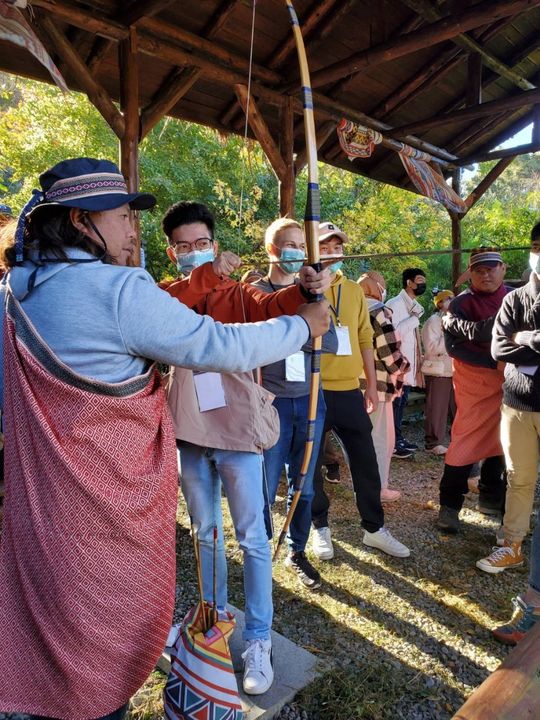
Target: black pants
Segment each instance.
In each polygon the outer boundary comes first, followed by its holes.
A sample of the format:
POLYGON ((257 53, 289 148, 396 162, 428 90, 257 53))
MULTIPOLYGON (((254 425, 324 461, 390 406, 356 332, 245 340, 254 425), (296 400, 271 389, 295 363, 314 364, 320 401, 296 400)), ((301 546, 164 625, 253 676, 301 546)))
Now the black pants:
MULTIPOLYGON (((483 461, 481 468, 479 486, 479 503, 487 505, 492 508, 503 512, 506 492, 506 476, 504 456, 493 456, 483 461)), ((472 464, 463 466, 453 466, 445 464, 440 486, 440 505, 449 507, 459 511, 463 507, 464 496, 468 491, 468 479, 472 464)))
MULTIPOLYGON (((369 532, 377 532, 384 524, 384 514, 380 498, 381 485, 376 456, 371 435, 372 426, 364 404, 364 399, 360 390, 342 391, 325 391, 324 395, 327 408, 324 432, 333 429, 342 441, 348 455, 357 508, 362 520, 362 526, 369 532)), ((324 490, 324 482, 321 470, 324 453, 323 443, 317 461, 314 476, 314 496, 312 506, 312 519, 315 529, 328 526, 329 499, 324 490)))

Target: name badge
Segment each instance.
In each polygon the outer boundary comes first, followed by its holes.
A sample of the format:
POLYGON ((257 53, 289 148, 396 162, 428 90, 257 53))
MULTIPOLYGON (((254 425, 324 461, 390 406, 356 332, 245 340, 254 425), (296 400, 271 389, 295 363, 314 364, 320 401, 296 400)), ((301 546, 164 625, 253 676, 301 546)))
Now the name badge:
POLYGON ((335 328, 338 341, 338 347, 336 355, 341 356, 348 356, 352 355, 351 343, 350 340, 349 331, 347 326, 336 326, 335 328))
POLYGON ((203 412, 227 406, 221 375, 220 373, 212 372, 193 373, 194 384, 200 412, 203 412))
POLYGON ((304 351, 299 351, 289 356, 285 359, 286 379, 287 381, 300 382, 305 382, 305 366, 304 351))

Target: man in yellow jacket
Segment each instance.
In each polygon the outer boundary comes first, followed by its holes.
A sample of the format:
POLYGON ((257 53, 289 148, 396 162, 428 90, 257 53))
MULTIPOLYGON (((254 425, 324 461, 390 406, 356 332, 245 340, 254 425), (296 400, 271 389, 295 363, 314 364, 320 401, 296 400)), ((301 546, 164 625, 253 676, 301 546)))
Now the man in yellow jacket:
MULTIPOLYGON (((319 225, 319 238, 321 259, 329 268, 331 275, 331 286, 324 296, 329 301, 338 338, 337 354, 323 354, 321 361, 321 376, 327 411, 324 432, 333 429, 342 442, 348 456, 356 502, 365 532, 363 541, 365 545, 377 548, 395 557, 409 557, 409 549, 393 537, 384 525, 384 512, 380 498, 381 482, 371 433, 372 429, 369 413, 376 409, 378 401, 371 326, 367 302, 360 286, 344 276, 341 270, 344 243, 349 239, 334 223, 326 222, 319 225), (359 378, 363 372, 368 385, 363 395, 359 387, 359 378)), ((334 553, 328 521, 329 500, 325 492, 321 468, 323 455, 320 451, 314 477, 315 494, 312 505, 312 520, 314 528, 312 544, 314 553, 320 560, 331 560, 334 553)))

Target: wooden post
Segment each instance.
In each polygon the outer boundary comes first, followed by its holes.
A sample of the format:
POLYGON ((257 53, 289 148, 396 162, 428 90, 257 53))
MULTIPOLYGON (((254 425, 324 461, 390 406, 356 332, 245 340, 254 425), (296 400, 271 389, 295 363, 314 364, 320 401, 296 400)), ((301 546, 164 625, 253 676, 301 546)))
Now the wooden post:
MULTIPOLYGON (((134 26, 130 26, 128 37, 119 43, 119 61, 121 88, 121 108, 124 119, 124 132, 120 139, 120 168, 126 180, 129 192, 137 192, 139 187, 138 158, 138 150, 140 123, 139 110, 139 92, 137 50, 137 32, 134 26)), ((137 216, 134 221, 137 234, 132 263, 139 266, 141 253, 140 229, 137 216)))
POLYGON ((294 136, 294 112, 291 98, 289 96, 280 111, 280 121, 281 125, 280 140, 280 153, 285 164, 285 173, 279 182, 279 196, 280 216, 285 217, 294 218, 295 214, 295 179, 293 155, 294 136))
POLYGON ((520 720, 540 718, 540 623, 537 623, 526 635, 492 674, 478 687, 451 720, 520 720))
POLYGON ((466 94, 466 106, 479 105, 482 101, 482 56, 478 53, 470 52, 468 56, 468 76, 466 94))
MULTIPOLYGON (((452 255, 452 281, 454 293, 458 293, 457 281, 461 273, 461 248, 462 244, 461 229, 461 218, 458 214, 451 212, 450 215, 451 220, 452 242, 452 248, 455 251, 452 255)), ((452 173, 452 189, 460 196, 461 184, 461 170, 457 169, 452 173)))

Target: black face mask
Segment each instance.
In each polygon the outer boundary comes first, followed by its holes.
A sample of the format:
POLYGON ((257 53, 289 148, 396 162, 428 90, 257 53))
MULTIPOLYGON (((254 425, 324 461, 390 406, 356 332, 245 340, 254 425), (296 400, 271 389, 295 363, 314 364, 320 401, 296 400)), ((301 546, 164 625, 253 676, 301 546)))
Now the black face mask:
POLYGON ((415 296, 420 296, 424 294, 426 290, 426 284, 424 283, 418 283, 416 288, 412 290, 415 296))

